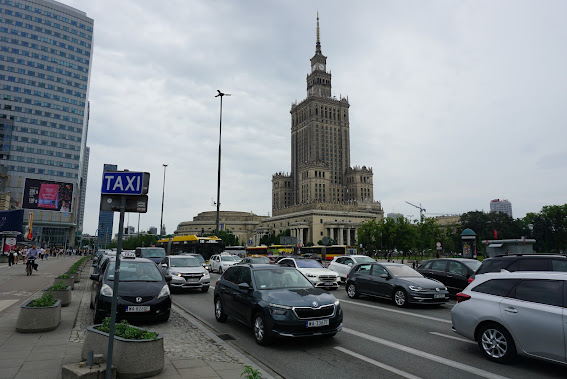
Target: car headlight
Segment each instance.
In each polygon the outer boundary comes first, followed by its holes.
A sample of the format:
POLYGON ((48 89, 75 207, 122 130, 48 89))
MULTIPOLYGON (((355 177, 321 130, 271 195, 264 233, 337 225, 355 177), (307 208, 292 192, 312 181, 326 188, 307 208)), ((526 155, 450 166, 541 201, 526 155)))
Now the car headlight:
POLYGON ((334 303, 335 306, 338 306, 340 303, 341 302, 337 299, 334 303))
POLYGON ((181 273, 180 273, 176 271, 170 271, 170 273, 172 276, 176 276, 180 277, 182 276, 181 273))
POLYGON ((111 297, 113 296, 113 290, 109 285, 105 284, 103 284, 102 288, 101 286, 100 294, 104 296, 111 297))
POLYGON ((209 273, 208 272, 204 272, 203 271, 202 276, 204 276, 204 277, 209 275, 209 273))
POLYGON ((269 304, 270 309, 270 313, 273 315, 278 315, 283 316, 281 315, 286 315, 288 311, 292 309, 293 308, 288 306, 276 304, 269 304))
POLYGON ((410 286, 407 287, 412 291, 417 292, 425 292, 428 290, 423 288, 422 287, 410 285, 410 286))
POLYGON ((170 295, 170 291, 168 285, 166 284, 161 290, 158 296, 158 299, 164 297, 168 296, 170 295))
POLYGON ((211 266, 207 265, 203 267, 208 271, 210 271, 210 267, 211 266))

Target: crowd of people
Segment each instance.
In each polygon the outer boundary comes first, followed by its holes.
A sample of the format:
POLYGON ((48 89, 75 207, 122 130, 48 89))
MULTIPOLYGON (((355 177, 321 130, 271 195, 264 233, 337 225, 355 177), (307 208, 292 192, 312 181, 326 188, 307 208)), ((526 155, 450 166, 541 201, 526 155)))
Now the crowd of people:
POLYGON ((14 246, 8 251, 4 253, 8 255, 8 266, 11 267, 19 263, 20 261, 25 265, 28 257, 31 252, 36 259, 47 260, 50 258, 59 258, 63 256, 68 256, 77 255, 81 256, 89 254, 89 250, 87 249, 60 248, 42 247, 37 248, 37 247, 34 243, 31 247, 23 246, 14 246))

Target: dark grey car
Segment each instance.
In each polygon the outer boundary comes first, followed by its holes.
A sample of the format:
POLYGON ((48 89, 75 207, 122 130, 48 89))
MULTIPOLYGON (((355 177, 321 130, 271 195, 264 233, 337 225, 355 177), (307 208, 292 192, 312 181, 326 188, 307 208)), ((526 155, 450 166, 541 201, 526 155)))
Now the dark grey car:
POLYGON ((362 263, 354 266, 348 276, 345 288, 348 296, 351 298, 356 298, 360 295, 366 295, 389 299, 393 300, 396 305, 400 307, 405 307, 408 303, 429 304, 445 304, 448 300, 448 291, 444 284, 436 280, 426 278, 415 270, 403 264, 389 263, 362 263))

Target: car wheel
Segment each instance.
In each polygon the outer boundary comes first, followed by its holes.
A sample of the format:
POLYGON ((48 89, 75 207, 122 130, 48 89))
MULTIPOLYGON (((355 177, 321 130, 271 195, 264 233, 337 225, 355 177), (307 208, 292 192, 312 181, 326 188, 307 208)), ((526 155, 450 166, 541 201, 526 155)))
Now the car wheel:
POLYGON ((480 330, 478 339, 478 345, 480 349, 488 359, 498 363, 504 363, 512 361, 516 356, 516 348, 512 337, 508 331, 502 326, 495 324, 490 324, 485 326, 480 330))
POLYGON ((268 331, 266 330, 266 326, 265 319, 262 313, 259 312, 254 315, 253 320, 253 326, 254 336, 257 344, 263 346, 267 345, 270 339, 268 335, 268 331))
POLYGON ((215 317, 218 322, 224 323, 227 319, 228 316, 224 313, 222 303, 219 297, 215 301, 215 317))
POLYGON ((358 298, 360 294, 356 287, 357 286, 353 283, 348 283, 346 289, 347 295, 351 298, 355 299, 358 298))
POLYGON ((209 288, 209 286, 204 286, 206 287, 202 287, 201 290, 204 294, 205 293, 208 292, 209 288))
POLYGON ((221 274, 223 273, 223 270, 221 266, 219 266, 218 273, 221 274))
POLYGON ((405 291, 401 288, 397 288, 394 292, 393 299, 394 303, 399 307, 406 307, 407 305, 407 295, 405 291))

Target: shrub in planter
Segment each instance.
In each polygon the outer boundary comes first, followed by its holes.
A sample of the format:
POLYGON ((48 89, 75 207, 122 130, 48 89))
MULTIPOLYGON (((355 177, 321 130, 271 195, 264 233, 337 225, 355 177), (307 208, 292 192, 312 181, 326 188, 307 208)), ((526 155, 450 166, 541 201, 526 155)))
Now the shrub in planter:
POLYGON ((71 289, 74 289, 74 276, 70 274, 67 273, 59 276, 54 279, 54 284, 60 282, 65 285, 70 286, 71 286, 71 289))
POLYGON ((79 283, 81 279, 81 277, 80 272, 76 269, 74 270, 70 270, 66 273, 73 276, 74 278, 74 283, 79 283))
POLYGON ((28 301, 21 306, 16 325, 16 331, 23 333, 44 332, 56 329, 60 322, 61 316, 61 300, 56 300, 48 291, 40 298, 28 301))
MULTIPOLYGON (((163 370, 164 364, 164 354, 163 336, 160 334, 129 325, 125 320, 116 324, 112 364, 116 369, 120 378, 141 378, 153 376, 158 374, 163 370)), ((81 355, 82 360, 86 359, 88 351, 94 351, 94 354, 103 354, 106 360, 108 346, 109 326, 110 321, 107 317, 102 324, 89 326, 86 333, 81 355)))
POLYGON ((44 289, 45 293, 50 292, 56 300, 61 300, 61 307, 65 307, 69 305, 72 299, 72 291, 70 286, 66 285, 61 282, 57 282, 51 286, 44 289))

